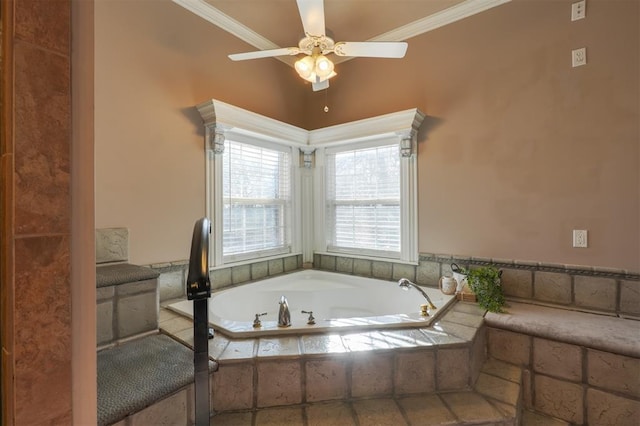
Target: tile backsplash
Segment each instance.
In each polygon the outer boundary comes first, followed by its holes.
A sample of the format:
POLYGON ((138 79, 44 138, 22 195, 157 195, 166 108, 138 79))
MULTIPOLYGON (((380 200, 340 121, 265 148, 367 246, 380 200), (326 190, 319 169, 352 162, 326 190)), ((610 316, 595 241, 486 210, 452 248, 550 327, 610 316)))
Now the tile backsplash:
POLYGON ((450 272, 452 263, 464 268, 471 268, 492 265, 502 270, 502 283, 505 295, 512 299, 526 299, 537 303, 557 305, 573 309, 602 312, 622 316, 640 318, 640 274, 623 270, 575 265, 563 265, 503 259, 492 259, 436 254, 421 254, 418 265, 354 258, 324 254, 314 254, 314 266, 320 269, 380 279, 396 280, 403 277, 414 281, 420 285, 436 287, 443 273, 450 272))

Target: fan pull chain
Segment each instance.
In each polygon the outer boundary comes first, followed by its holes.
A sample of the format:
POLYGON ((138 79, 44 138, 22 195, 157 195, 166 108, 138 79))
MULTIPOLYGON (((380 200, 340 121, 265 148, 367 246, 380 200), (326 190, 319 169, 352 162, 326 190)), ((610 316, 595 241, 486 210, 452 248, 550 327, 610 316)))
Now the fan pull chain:
POLYGON ((327 101, 328 93, 328 89, 329 88, 325 89, 325 105, 323 109, 325 113, 328 113, 329 111, 328 103, 327 101))

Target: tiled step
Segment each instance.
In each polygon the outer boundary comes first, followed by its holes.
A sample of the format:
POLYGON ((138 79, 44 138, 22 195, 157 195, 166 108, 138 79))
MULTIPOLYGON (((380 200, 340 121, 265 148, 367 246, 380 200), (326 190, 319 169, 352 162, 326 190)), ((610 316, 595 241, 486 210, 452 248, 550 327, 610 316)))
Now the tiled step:
MULTIPOLYGON (((277 424, 294 426, 327 425, 386 425, 403 426, 418 425, 422 426, 451 424, 462 425, 520 425, 522 372, 518 367, 499 361, 491 359, 484 364, 476 382, 474 390, 430 393, 385 398, 361 399, 296 405, 285 407, 270 407, 257 410, 220 413, 212 417, 211 425, 227 424, 260 426, 277 424)), ((540 418, 529 412, 527 419, 534 422, 540 418)), ((534 425, 545 423, 530 423, 534 425)))
POLYGON ((101 349, 127 339, 140 336, 146 333, 151 333, 158 330, 158 273, 148 268, 126 263, 102 265, 96 266, 96 294, 97 326, 96 335, 98 348, 101 349))
POLYGON ((426 394, 392 398, 365 399, 352 401, 337 401, 282 407, 274 407, 251 411, 227 412, 216 415, 211 418, 211 426, 224 425, 253 425, 257 426, 276 425, 286 426, 357 425, 364 426, 369 425, 418 426, 443 425, 481 425, 506 426, 515 424, 512 416, 506 415, 486 398, 477 392, 465 391, 434 394, 426 394))
MULTIPOLYGON (((157 334, 131 341, 116 347, 99 351, 97 357, 97 367, 98 425, 109 425, 118 422, 135 413, 143 413, 137 416, 142 419, 149 415, 142 410, 163 401, 159 406, 166 407, 168 402, 174 412, 177 405, 183 406, 179 418, 185 421, 189 415, 188 405, 193 407, 193 401, 189 401, 189 395, 193 394, 189 389, 194 379, 193 352, 188 348, 165 335, 157 334), (185 401, 176 401, 180 397, 185 401)), ((145 420, 140 420, 137 424, 143 425, 145 420)), ((212 362, 211 369, 215 367, 212 362)))
POLYGON ((518 424, 521 412, 522 390, 522 372, 519 367, 493 359, 488 359, 483 366, 475 385, 474 390, 485 397, 504 414, 514 420, 514 424, 518 424))
POLYGON ((570 423, 528 410, 523 411, 521 426, 570 426, 570 423))

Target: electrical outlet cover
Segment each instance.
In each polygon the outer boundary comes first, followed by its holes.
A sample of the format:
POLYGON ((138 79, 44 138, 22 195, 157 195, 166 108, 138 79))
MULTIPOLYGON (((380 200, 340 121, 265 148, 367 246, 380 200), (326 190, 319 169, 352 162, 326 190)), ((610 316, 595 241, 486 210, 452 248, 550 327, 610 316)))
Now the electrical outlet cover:
POLYGON ((573 50, 572 51, 572 67, 576 67, 586 65, 587 61, 586 54, 586 48, 581 48, 573 50))
POLYGON ((573 247, 578 248, 587 248, 588 246, 588 235, 587 230, 573 230, 573 247))
POLYGON ((581 0, 583 1, 579 1, 572 4, 571 15, 571 21, 575 21, 577 20, 584 19, 586 15, 586 4, 585 0, 581 0))

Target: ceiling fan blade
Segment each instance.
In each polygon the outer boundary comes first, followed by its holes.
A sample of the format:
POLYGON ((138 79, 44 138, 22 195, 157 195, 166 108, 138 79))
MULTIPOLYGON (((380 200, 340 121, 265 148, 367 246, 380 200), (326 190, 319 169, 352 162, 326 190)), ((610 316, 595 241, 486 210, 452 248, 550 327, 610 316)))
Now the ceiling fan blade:
POLYGON ((408 46, 406 42, 340 42, 335 44, 334 53, 339 56, 368 57, 391 58, 400 58, 404 57, 408 46))
POLYGON ((307 35, 316 36, 321 36, 325 35, 325 24, 324 5, 323 0, 297 0, 297 3, 304 30, 307 35))
POLYGON ((262 58, 279 56, 294 55, 300 53, 300 48, 288 47, 286 48, 282 48, 242 53, 227 55, 232 61, 237 61, 262 58))

